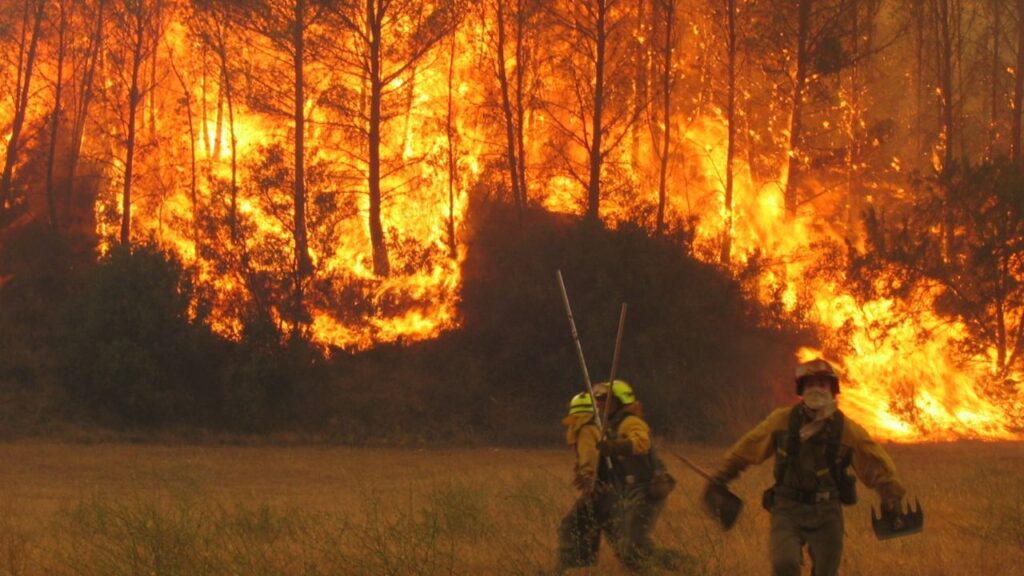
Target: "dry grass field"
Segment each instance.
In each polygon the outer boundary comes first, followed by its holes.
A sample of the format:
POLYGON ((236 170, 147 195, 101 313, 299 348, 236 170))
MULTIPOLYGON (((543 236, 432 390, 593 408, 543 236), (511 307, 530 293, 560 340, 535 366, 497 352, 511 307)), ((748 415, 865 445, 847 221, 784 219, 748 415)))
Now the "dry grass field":
MULTIPOLYGON (((552 568, 556 525, 575 497, 570 480, 571 456, 567 451, 487 449, 432 451, 322 447, 168 446, 107 444, 80 445, 22 442, 0 446, 0 574, 67 575, 265 575, 546 574, 552 568)), ((848 510, 843 575, 1024 575, 1024 444, 959 443, 889 447, 908 486, 926 507, 926 532, 910 538, 877 542, 870 531, 869 505, 875 498, 860 487, 861 503, 848 510)), ((759 508, 759 495, 771 475, 768 464, 747 472, 734 487, 748 505, 735 529, 723 535, 696 506, 702 482, 669 455, 663 454, 679 482, 655 534, 659 541, 685 552, 690 559, 682 574, 769 574, 766 558, 768 516, 759 508)), ((720 449, 680 446, 673 448, 712 468, 720 449)), ((613 556, 604 548, 597 574, 623 574, 613 556)))

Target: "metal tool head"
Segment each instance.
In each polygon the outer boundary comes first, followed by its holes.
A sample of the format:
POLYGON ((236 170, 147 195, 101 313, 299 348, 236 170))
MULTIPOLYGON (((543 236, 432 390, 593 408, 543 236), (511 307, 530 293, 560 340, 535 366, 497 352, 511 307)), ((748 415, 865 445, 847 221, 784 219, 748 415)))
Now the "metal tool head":
POLYGON ((705 508, 711 516, 718 520, 724 530, 729 530, 734 526, 743 508, 743 501, 734 494, 723 484, 715 482, 709 482, 702 497, 705 508))
POLYGON ((904 511, 902 504, 894 511, 878 516, 873 505, 871 510, 872 520, 872 526, 876 536, 880 540, 884 540, 902 537, 922 532, 924 524, 924 515, 919 501, 915 498, 915 504, 912 508, 908 503, 904 511))

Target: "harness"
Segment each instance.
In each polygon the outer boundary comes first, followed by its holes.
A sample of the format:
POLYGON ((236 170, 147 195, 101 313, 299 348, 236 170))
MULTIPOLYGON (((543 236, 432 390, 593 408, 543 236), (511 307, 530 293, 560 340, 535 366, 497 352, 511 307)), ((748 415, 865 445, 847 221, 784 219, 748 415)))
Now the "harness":
POLYGON ((847 500, 855 500, 855 495, 847 496, 844 492, 848 489, 852 491, 852 479, 847 473, 847 469, 851 462, 852 452, 843 457, 840 456, 844 417, 843 413, 837 409, 827 428, 826 445, 824 456, 825 467, 815 470, 818 481, 825 475, 831 476, 835 487, 827 490, 804 490, 783 485, 787 469, 797 476, 796 464, 799 457, 801 446, 799 431, 804 422, 804 416, 799 404, 790 411, 785 442, 780 438, 776 440, 776 456, 774 472, 775 484, 772 489, 778 495, 807 504, 840 499, 846 504, 852 504, 847 500))
MULTIPOLYGON (((598 476, 599 480, 610 482, 619 487, 626 487, 638 484, 645 484, 650 482, 657 471, 664 469, 664 465, 655 454, 653 446, 646 454, 624 456, 613 456, 611 469, 608 469, 608 459, 602 454, 598 469, 598 476)), ((629 414, 620 413, 608 423, 608 436, 612 438, 618 437, 618 427, 629 414)))

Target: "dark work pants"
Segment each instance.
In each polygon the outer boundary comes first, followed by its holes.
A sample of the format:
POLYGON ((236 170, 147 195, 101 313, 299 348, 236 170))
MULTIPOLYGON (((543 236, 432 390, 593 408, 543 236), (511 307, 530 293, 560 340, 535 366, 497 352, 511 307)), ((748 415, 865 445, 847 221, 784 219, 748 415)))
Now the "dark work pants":
POLYGON ((652 543, 650 536, 665 503, 665 498, 652 499, 648 497, 646 484, 629 487, 621 494, 610 493, 591 498, 581 496, 561 522, 559 530, 559 563, 562 568, 568 568, 592 566, 596 565, 602 533, 609 540, 617 557, 629 570, 641 570, 648 566, 660 552, 652 543))
POLYGON ((561 568, 572 568, 596 565, 602 531, 612 539, 612 523, 617 496, 612 494, 586 496, 582 494, 561 522, 558 532, 559 540, 559 564, 561 568))
POLYGON ((813 567, 813 576, 837 576, 843 549, 844 523, 841 504, 836 500, 815 504, 804 504, 777 497, 771 511, 770 552, 774 576, 800 576, 803 562, 803 545, 808 546, 813 567))

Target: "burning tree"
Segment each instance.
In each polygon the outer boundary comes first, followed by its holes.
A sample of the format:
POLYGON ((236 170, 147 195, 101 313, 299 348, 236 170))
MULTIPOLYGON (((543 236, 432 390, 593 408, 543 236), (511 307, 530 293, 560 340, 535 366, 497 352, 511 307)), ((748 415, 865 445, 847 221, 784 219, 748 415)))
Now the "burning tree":
POLYGON ((20 2, 7 4, 7 9, 0 16, 12 31, 17 30, 16 34, 5 35, 6 45, 3 50, 5 57, 4 65, 5 86, 0 86, 10 98, 12 116, 9 124, 0 124, 7 140, 2 173, 0 177, 0 222, 4 221, 7 212, 15 205, 13 186, 14 169, 21 150, 23 129, 27 118, 43 18, 45 11, 45 2, 41 0, 24 0, 20 2))
MULTIPOLYGON (((181 257, 212 304, 211 323, 222 334, 242 339, 252 312, 269 332, 308 336, 321 345, 361 350, 383 342, 426 339, 456 324, 469 206, 505 199, 522 219, 531 205, 607 227, 638 228, 661 235, 685 221, 685 241, 672 244, 743 277, 748 294, 775 307, 772 321, 820 325, 823 340, 850 372, 849 402, 869 413, 887 410, 864 400, 876 380, 896 389, 911 378, 882 367, 873 357, 924 344, 915 336, 881 337, 871 328, 907 318, 907 335, 925 325, 972 359, 948 365, 971 390, 986 359, 1007 379, 1021 374, 1015 264, 1018 231, 1007 169, 952 171, 1008 152, 1019 164, 1024 7, 1020 3, 896 0, 709 0, 463 1, 380 0, 321 2, 317 0, 17 0, 1 8, 0 134, 5 163, 0 194, 4 223, 17 207, 70 228, 86 228, 102 252, 149 237, 181 257), (851 257, 882 260, 890 285, 906 260, 919 291, 901 293, 861 290, 856 277, 819 274, 849 242, 851 257), (861 253, 860 220, 864 208, 887 215, 908 210, 904 237, 878 223, 876 251, 861 253), (906 186, 911 170, 944 178, 931 188, 906 186), (971 81, 989 82, 982 91, 967 90, 971 81)), ((972 430, 961 404, 949 399, 945 429, 972 430)), ((930 434, 888 414, 876 420, 893 435, 930 434)), ((921 392, 907 395, 905 414, 930 410, 921 392)), ((933 374, 918 390, 936 392, 948 378, 933 374)))
POLYGON ((346 34, 332 52, 333 59, 339 66, 340 74, 335 83, 335 104, 344 114, 340 122, 346 133, 363 146, 365 154, 355 156, 365 169, 369 201, 368 222, 373 253, 373 269, 378 276, 389 276, 391 269, 382 218, 383 203, 386 198, 384 183, 394 180, 407 166, 409 159, 404 152, 399 156, 388 158, 382 156, 382 142, 390 121, 403 112, 409 115, 417 67, 430 51, 453 31, 458 8, 454 0, 431 4, 410 0, 368 0, 364 3, 338 3, 333 11, 334 21, 346 34))
POLYGON ((571 96, 566 99, 548 98, 547 106, 560 134, 570 146, 555 143, 551 151, 561 158, 570 176, 586 190, 585 218, 595 222, 599 221, 603 182, 619 165, 613 155, 644 108, 636 107, 632 101, 634 76, 638 69, 638 60, 630 35, 636 15, 626 2, 618 0, 589 0, 580 2, 554 3, 550 12, 551 21, 560 33, 558 42, 561 50, 556 57, 556 68, 565 74, 559 79, 566 84, 555 89, 571 96))
POLYGON ((505 129, 505 154, 513 199, 521 221, 523 209, 529 204, 529 188, 527 178, 526 130, 525 125, 527 113, 536 97, 539 82, 538 69, 540 35, 537 30, 539 18, 543 15, 542 4, 534 0, 494 0, 494 51, 495 73, 499 83, 501 116, 505 129))
POLYGON ((954 318, 967 326, 972 337, 964 341, 966 358, 984 357, 992 350, 993 376, 998 380, 1006 380, 1021 369, 1024 351, 1024 200, 1019 193, 1024 187, 1024 176, 1019 169, 1003 162, 967 169, 941 180, 922 184, 922 191, 893 223, 884 215, 875 214, 869 222, 873 254, 897 268, 907 282, 898 284, 901 291, 922 291, 935 294, 935 309, 941 314, 954 318), (933 231, 942 230, 951 214, 955 232, 951 246, 946 247, 946 239, 933 231))

